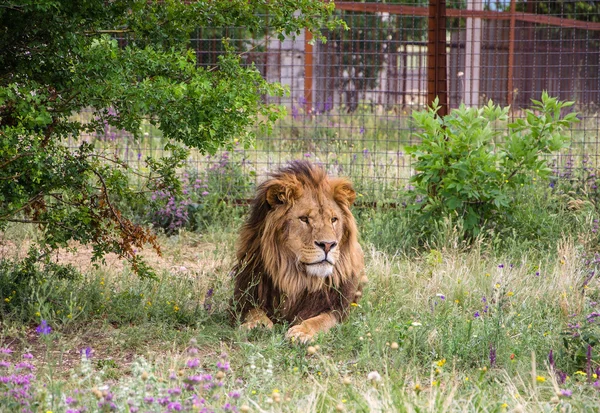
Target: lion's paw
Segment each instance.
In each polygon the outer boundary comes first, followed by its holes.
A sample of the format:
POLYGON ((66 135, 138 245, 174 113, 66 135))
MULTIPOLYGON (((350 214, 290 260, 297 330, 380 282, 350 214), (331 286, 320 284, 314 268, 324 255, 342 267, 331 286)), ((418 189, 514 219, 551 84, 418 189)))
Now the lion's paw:
POLYGON ((293 342, 297 342, 303 344, 313 341, 314 333, 312 330, 302 323, 293 327, 289 328, 286 334, 286 338, 293 342))
POLYGON ((240 328, 246 330, 251 330, 258 327, 263 327, 267 329, 272 329, 274 325, 272 321, 265 315, 264 316, 257 318, 252 319, 240 325, 240 328))

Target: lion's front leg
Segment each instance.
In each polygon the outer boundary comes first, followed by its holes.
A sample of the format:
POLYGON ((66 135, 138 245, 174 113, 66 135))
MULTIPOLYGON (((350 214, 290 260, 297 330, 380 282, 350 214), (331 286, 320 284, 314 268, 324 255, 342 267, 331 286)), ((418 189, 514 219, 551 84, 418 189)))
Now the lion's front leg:
POLYGON ((243 325, 241 324, 240 328, 250 330, 260 326, 270 329, 273 327, 273 323, 262 309, 254 308, 249 311, 245 317, 243 325))
POLYGON ((299 342, 304 344, 313 340, 314 336, 320 332, 325 332, 337 324, 337 318, 331 313, 321 313, 321 314, 303 321, 299 324, 292 327, 287 331, 286 336, 290 340, 299 342))

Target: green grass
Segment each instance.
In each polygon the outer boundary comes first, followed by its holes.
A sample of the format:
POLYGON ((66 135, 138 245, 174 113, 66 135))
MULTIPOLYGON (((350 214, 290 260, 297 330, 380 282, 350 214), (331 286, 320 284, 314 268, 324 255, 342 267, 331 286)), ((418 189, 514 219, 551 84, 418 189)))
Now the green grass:
MULTIPOLYGON (((195 195, 194 232, 181 231, 170 237, 160 235, 163 257, 139 251, 156 271, 157 279, 140 279, 112 255, 99 267, 90 266, 91 248, 78 246, 52 255, 53 261, 71 266, 69 272, 57 267, 25 268, 16 264, 39 234, 32 228, 12 224, 0 237, 0 348, 11 347, 13 355, 0 355, 0 361, 20 362, 22 354, 33 354, 35 380, 27 391, 32 411, 67 412, 67 396, 94 412, 113 395, 118 411, 129 411, 128 400, 139 406, 145 396, 166 397, 169 389, 182 388, 190 375, 211 374, 214 388, 200 391, 211 410, 223 411, 226 403, 258 412, 293 412, 534 411, 597 411, 599 379, 588 374, 587 344, 591 345, 590 370, 600 369, 600 319, 589 323, 585 317, 600 311, 600 279, 589 275, 600 265, 596 200, 585 185, 563 181, 553 192, 544 184, 515 193, 511 209, 502 211, 477 239, 467 244, 459 219, 445 219, 426 226, 400 204, 394 209, 365 207, 355 210, 366 255, 368 284, 363 298, 345 323, 318 337, 311 350, 284 340, 287 326, 278 325, 272 330, 241 331, 230 316, 231 278, 236 237, 245 212, 220 198, 238 199, 253 191, 252 182, 278 161, 256 151, 245 164, 243 151, 233 150, 225 165, 211 171, 209 165, 220 165, 223 157, 212 158, 200 175, 208 184, 209 197, 195 195), (54 329, 47 337, 35 332, 42 319, 54 329), (230 365, 225 373, 217 365, 225 356, 230 365), (93 348, 91 360, 81 356, 81 349, 93 348), (197 358, 200 366, 190 368, 187 363, 197 358), (557 371, 570 375, 562 384, 557 371), (550 367, 549 352, 553 352, 555 367, 550 367), (557 394, 565 389, 571 396, 557 394)), ((351 162, 357 142, 346 142, 361 125, 354 118, 345 136, 329 136, 338 129, 320 123, 314 131, 322 135, 301 138, 314 143, 308 159, 330 160, 328 153, 340 153, 338 173, 354 178, 362 201, 398 200, 409 166, 399 159, 385 164, 396 152, 376 155, 358 152, 358 162, 351 162), (382 177, 374 180, 361 178, 368 175, 382 177)), ((7 389, 0 380, 0 411, 20 411, 22 407, 4 393, 7 389)), ((146 223, 148 204, 118 206, 146 223)), ((279 143, 286 157, 304 157, 304 146, 288 146, 285 140, 279 143)), ((192 403, 191 391, 170 398, 192 403)), ((152 137, 151 154, 160 152, 160 142, 152 137)), ((165 411, 168 407, 152 404, 141 410, 165 411)), ((388 138, 368 135, 367 140, 380 144, 388 138)), ((0 367, 0 376, 7 377, 15 368, 0 367)), ((126 153, 129 161, 138 162, 133 150, 126 153)), ((206 160, 195 153, 191 162, 206 160)))
POLYGON ((204 370, 214 373, 221 353, 227 353, 230 367, 222 381, 223 387, 213 391, 218 398, 217 411, 226 401, 250 407, 252 411, 327 412, 343 408, 347 411, 506 411, 549 411, 563 408, 567 411, 594 411, 599 394, 580 372, 587 366, 562 344, 569 324, 580 320, 595 309, 589 306, 600 297, 600 284, 594 278, 582 295, 582 283, 589 271, 580 242, 565 239, 542 261, 537 254, 504 255, 485 252, 480 248, 431 250, 412 257, 393 255, 366 243, 368 285, 363 298, 345 323, 317 338, 315 354, 284 340, 285 326, 278 326, 273 330, 240 331, 230 320, 228 312, 232 286, 230 276, 236 232, 232 227, 222 232, 214 228, 202 234, 186 233, 162 241, 166 256, 152 264, 161 269, 158 280, 141 280, 125 268, 113 266, 90 268, 79 256, 61 256, 62 262, 71 262, 83 270, 83 279, 50 281, 31 286, 29 298, 24 301, 21 312, 12 313, 9 305, 3 304, 0 338, 0 347, 11 346, 14 360, 22 353, 33 353, 38 384, 47 383, 46 391, 39 385, 34 400, 40 403, 33 411, 65 412, 64 395, 73 395, 78 388, 80 402, 94 408, 97 401, 94 391, 109 386, 123 412, 128 396, 126 390, 151 386, 156 395, 173 386, 193 370, 184 365, 189 359, 198 358, 204 370), (570 379, 559 385, 548 364, 548 351, 554 350, 556 368, 569 373, 570 379), (55 330, 49 337, 39 337, 33 329, 43 317, 55 330), (90 345, 94 351, 91 362, 81 361, 79 350, 90 345), (572 397, 556 396, 558 390, 572 390, 572 397), (369 381, 370 372, 378 372, 382 381, 369 381), (496 364, 490 363, 490 347, 496 350, 496 364), (227 393, 240 390, 240 399, 231 399, 227 393), (189 354, 190 339, 199 353, 189 354), (206 299, 209 288, 214 294, 206 299))

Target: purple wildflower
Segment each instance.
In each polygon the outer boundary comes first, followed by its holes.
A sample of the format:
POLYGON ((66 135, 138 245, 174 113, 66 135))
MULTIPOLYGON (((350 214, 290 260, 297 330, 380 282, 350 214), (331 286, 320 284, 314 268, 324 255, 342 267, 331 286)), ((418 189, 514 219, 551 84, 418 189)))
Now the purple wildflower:
POLYGON ((224 362, 218 361, 216 367, 217 365, 217 368, 222 370, 224 371, 228 371, 230 367, 229 362, 224 362))
POLYGON ((30 363, 26 362, 20 362, 15 365, 15 369, 19 370, 22 369, 27 369, 31 371, 34 370, 34 366, 30 363))
POLYGON ((229 397, 233 398, 234 399, 239 399, 241 397, 241 393, 237 391, 233 391, 229 393, 229 397))
POLYGON ((478 312, 477 310, 474 314, 474 318, 479 318, 480 316, 479 310, 478 312))
POLYGON ((25 353, 27 354, 23 354, 22 357, 25 359, 33 359, 33 355, 30 353, 25 353))
POLYGON ((553 350, 551 349, 548 356, 548 361, 550 366, 554 371, 555 367, 555 362, 553 354, 553 350))
POLYGON ((86 359, 91 359, 93 354, 93 349, 89 346, 84 349, 81 349, 80 352, 81 355, 85 355, 86 359))
POLYGON ((591 383, 592 375, 592 364, 591 366, 592 358, 592 346, 588 344, 587 348, 586 357, 587 358, 586 369, 588 379, 591 383))
POLYGON ((560 395, 564 397, 571 397, 572 395, 572 391, 567 389, 561 389, 560 391, 560 395))
POLYGON ((600 317, 600 312, 591 312, 586 318, 587 322, 594 322, 596 318, 596 317, 600 317))
POLYGON ((154 397, 149 396, 144 398, 144 402, 148 404, 151 404, 155 401, 154 397))
POLYGON ((167 405, 167 409, 170 411, 180 411, 182 410, 182 406, 181 403, 177 402, 172 402, 167 405))
POLYGON ((566 381, 567 375, 566 373, 560 370, 557 370, 555 371, 557 380, 559 384, 563 384, 566 381))
POLYGON ((0 354, 9 354, 13 353, 13 350, 9 349, 11 348, 5 347, 4 348, 0 348, 0 354))
POLYGON ((499 264, 498 267, 499 268, 501 269, 504 268, 504 264, 499 264))
POLYGON ((187 362, 187 367, 191 368, 195 368, 199 366, 200 364, 199 360, 197 359, 192 359, 187 362))
POLYGON ((209 288, 206 293, 203 305, 203 306, 206 312, 211 310, 212 306, 211 302, 210 302, 214 292, 213 288, 209 288))
POLYGON ((177 395, 181 394, 181 389, 179 388, 171 388, 173 389, 168 389, 167 392, 168 394, 172 394, 177 395))
POLYGON ((46 320, 41 320, 41 324, 36 328, 36 332, 41 335, 47 335, 51 333, 52 329, 52 328, 48 325, 46 320))
POLYGON ((489 356, 490 363, 490 367, 494 367, 496 363, 496 350, 493 345, 490 345, 489 356))

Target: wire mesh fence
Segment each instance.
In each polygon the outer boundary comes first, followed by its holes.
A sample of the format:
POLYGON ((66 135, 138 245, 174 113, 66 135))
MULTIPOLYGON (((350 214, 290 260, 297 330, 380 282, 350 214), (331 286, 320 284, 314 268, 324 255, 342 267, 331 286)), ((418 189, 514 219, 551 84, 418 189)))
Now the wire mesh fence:
MULTIPOLYGON (((212 157, 194 153, 188 161, 189 171, 220 170, 225 187, 240 185, 240 180, 230 178, 232 173, 248 178, 251 183, 233 192, 241 199, 251 195, 252 186, 268 171, 292 159, 307 159, 324 165, 331 173, 352 177, 364 203, 396 202, 399 190, 406 187, 412 172, 410 157, 404 153, 405 146, 414 143, 410 120, 412 111, 424 109, 436 94, 449 110, 460 105, 475 106, 491 100, 502 105, 511 105, 513 116, 518 116, 545 90, 562 100, 573 100, 582 120, 571 132, 573 142, 569 153, 561 155, 556 164, 571 168, 580 162, 597 165, 600 133, 600 1, 525 0, 394 0, 386 2, 336 2, 337 12, 349 29, 325 32, 327 43, 313 42, 311 32, 281 41, 270 32, 252 33, 244 27, 199 28, 192 42, 200 66, 213 66, 224 49, 222 40, 227 37, 247 64, 254 64, 265 78, 289 86, 289 96, 274 100, 268 96, 263 99, 286 106, 288 115, 269 133, 258 133, 254 147, 245 150, 240 146, 212 157)), ((140 164, 145 156, 160 154, 163 144, 158 129, 148 126, 143 140, 137 142, 107 128, 105 135, 97 138, 124 161, 133 165, 140 164)))

